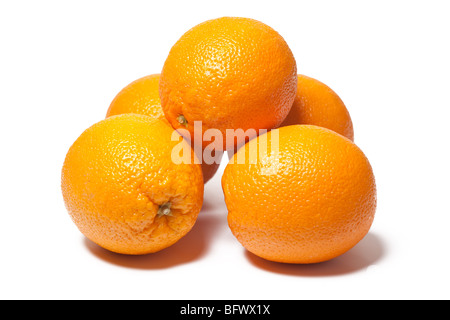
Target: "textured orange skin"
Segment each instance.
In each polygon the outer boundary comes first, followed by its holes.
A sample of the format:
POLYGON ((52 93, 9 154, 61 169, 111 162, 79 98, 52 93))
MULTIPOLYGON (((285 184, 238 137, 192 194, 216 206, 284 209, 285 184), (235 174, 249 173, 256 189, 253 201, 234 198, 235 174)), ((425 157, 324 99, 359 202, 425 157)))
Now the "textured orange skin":
POLYGON ((129 113, 141 114, 165 121, 166 119, 162 110, 159 94, 159 84, 160 74, 153 74, 138 79, 129 84, 118 93, 111 103, 107 113, 106 117, 129 113))
POLYGON ((369 162, 361 150, 350 140, 330 130, 321 127, 308 125, 295 125, 273 130, 249 142, 232 157, 236 164, 228 164, 222 178, 222 183, 228 212, 228 223, 234 235, 247 250, 262 258, 276 262, 306 264, 322 262, 337 257, 352 248, 368 233, 374 218, 376 207, 376 188, 374 176, 369 162), (269 153, 259 158, 255 164, 249 164, 252 158, 248 157, 242 164, 236 163, 236 157, 248 154, 250 149, 265 139, 269 146, 275 130, 279 135, 279 154, 269 153))
POLYGON ((62 191, 65 204, 72 219, 82 233, 89 239, 108 250, 124 254, 137 255, 155 252, 171 246, 191 230, 202 206, 203 196, 203 182, 200 164, 174 164, 171 160, 172 147, 179 142, 170 141, 173 130, 166 122, 141 115, 126 114, 111 117, 96 124, 85 131, 75 142, 69 150, 62 169, 62 191), (157 216, 159 207, 170 202, 172 216, 157 216))
POLYGON ((334 131, 344 136, 353 141, 354 135, 353 124, 349 113, 345 105, 338 95, 333 90, 323 83, 313 78, 302 75, 298 75, 298 81, 297 94, 290 112, 280 127, 299 124, 306 124, 320 126, 334 131))
POLYGON ((161 74, 160 87, 160 94, 163 110, 167 118, 174 128, 187 128, 193 136, 194 121, 202 121, 203 131, 213 128, 220 130, 223 136, 222 150, 233 148, 234 143, 225 141, 226 129, 271 129, 280 125, 289 112, 295 97, 297 86, 297 69, 294 57, 285 40, 274 30, 261 22, 246 18, 225 17, 208 21, 196 26, 183 35, 172 48, 166 60, 161 74), (182 114, 187 121, 187 125, 181 124, 178 119, 182 114))
MULTIPOLYGON (((157 119, 163 120, 169 124, 161 107, 161 103, 159 95, 159 86, 160 74, 153 74, 141 78, 134 81, 121 90, 116 96, 110 105, 106 117, 123 114, 130 113, 145 115, 157 119)), ((207 164, 203 161, 201 165, 202 169, 204 183, 208 182, 215 174, 220 166, 220 162, 218 163, 207 164)))

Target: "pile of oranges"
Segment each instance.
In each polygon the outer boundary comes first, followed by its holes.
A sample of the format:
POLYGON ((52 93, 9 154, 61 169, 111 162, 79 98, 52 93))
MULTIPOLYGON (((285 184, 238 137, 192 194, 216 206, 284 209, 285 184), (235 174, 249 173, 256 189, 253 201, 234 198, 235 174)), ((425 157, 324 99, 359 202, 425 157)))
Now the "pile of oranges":
POLYGON ((222 177, 222 186, 228 211, 228 225, 239 242, 252 253, 267 260, 288 263, 316 263, 332 259, 351 249, 368 233, 374 218, 376 207, 376 186, 371 166, 365 155, 354 143, 353 125, 347 108, 337 94, 326 85, 312 78, 298 74, 296 61, 287 43, 274 29, 254 19, 224 17, 199 24, 184 34, 171 49, 161 72, 138 79, 119 92, 110 105, 105 119, 85 130, 69 149, 62 170, 62 193, 68 211, 75 224, 85 236, 105 249, 122 254, 139 255, 160 251, 174 244, 192 229, 202 208, 205 184, 216 173, 226 151, 231 156, 222 177), (206 154, 211 155, 214 161, 206 161, 206 154))

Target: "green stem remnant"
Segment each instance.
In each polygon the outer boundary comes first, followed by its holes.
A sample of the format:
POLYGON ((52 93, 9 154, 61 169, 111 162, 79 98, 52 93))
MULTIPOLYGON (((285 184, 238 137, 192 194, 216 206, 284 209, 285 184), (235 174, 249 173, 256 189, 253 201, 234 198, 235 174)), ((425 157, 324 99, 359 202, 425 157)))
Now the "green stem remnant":
POLYGON ((167 216, 172 216, 171 207, 171 203, 169 202, 166 203, 160 206, 159 207, 157 215, 158 217, 167 216))
POLYGON ((177 121, 182 125, 186 127, 187 127, 188 123, 187 119, 182 115, 180 115, 177 117, 177 121))

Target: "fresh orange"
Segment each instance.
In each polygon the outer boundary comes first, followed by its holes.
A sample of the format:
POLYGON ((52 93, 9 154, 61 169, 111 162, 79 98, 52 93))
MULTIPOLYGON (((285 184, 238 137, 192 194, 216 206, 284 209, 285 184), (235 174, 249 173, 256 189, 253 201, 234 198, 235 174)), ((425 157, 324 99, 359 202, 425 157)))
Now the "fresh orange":
MULTIPOLYGON (((153 74, 138 79, 129 84, 120 91, 113 100, 107 112, 107 117, 129 113, 141 114, 165 121, 168 123, 162 109, 159 94, 159 86, 160 74, 153 74)), ((204 183, 208 182, 215 174, 218 170, 223 152, 217 152, 217 161, 210 163, 202 162, 202 170, 204 183)), ((202 160, 202 155, 197 153, 198 158, 202 160)))
POLYGON ((155 252, 171 246, 191 230, 202 206, 203 196, 203 182, 200 164, 193 164, 195 155, 192 151, 192 164, 175 164, 171 158, 172 149, 180 143, 189 146, 181 137, 179 142, 171 140, 174 130, 165 122, 145 116, 132 114, 125 114, 111 117, 94 125, 81 134, 68 151, 62 170, 62 193, 68 211, 75 224, 86 237, 104 248, 117 253, 137 255, 155 252))
POLYGON ((138 79, 124 87, 115 97, 111 103, 107 113, 106 117, 123 114, 130 113, 140 114, 167 121, 162 110, 159 94, 159 86, 160 74, 153 74, 138 79))
POLYGON ((306 124, 324 127, 334 131, 344 136, 353 141, 354 139, 354 133, 352 121, 349 113, 345 105, 339 96, 329 87, 320 81, 304 75, 298 75, 298 79, 297 94, 290 112, 280 127, 298 124, 306 124))
MULTIPOLYGON (((293 54, 282 36, 270 27, 261 22, 247 18, 225 17, 204 22, 194 27, 184 34, 172 48, 166 60, 161 74, 160 87, 160 94, 163 110, 167 118, 174 128, 187 128, 193 137, 194 121, 201 121, 203 132, 209 129, 219 129, 223 139, 219 144, 221 149, 232 149, 236 142, 226 140, 226 129, 243 129, 237 136, 238 141, 245 140, 245 133, 249 128, 258 133, 260 129, 271 129, 280 125, 289 112, 295 97, 297 86, 297 67, 293 54)), ((256 132, 247 132, 249 136, 254 137, 256 132)))
POLYGON ((234 155, 224 172, 222 183, 228 212, 228 222, 232 232, 244 247, 256 255, 265 259, 278 262, 307 264, 325 261, 341 255, 357 244, 368 232, 372 224, 376 208, 376 187, 371 165, 361 150, 350 140, 330 130, 321 127, 309 125, 295 125, 275 129, 250 141, 234 155), (265 145, 269 147, 267 152, 260 152, 266 150, 265 145))

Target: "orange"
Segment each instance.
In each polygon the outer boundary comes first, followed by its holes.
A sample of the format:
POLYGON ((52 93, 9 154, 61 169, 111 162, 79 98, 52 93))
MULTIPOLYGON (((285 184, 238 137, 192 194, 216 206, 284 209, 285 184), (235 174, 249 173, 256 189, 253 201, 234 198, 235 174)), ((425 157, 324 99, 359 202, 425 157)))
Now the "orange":
MULTIPOLYGON (((139 114, 162 120, 167 122, 161 106, 159 94, 159 86, 160 74, 153 74, 138 79, 129 84, 118 93, 111 103, 107 113, 107 117, 129 113, 139 114)), ((218 161, 208 164, 202 160, 202 168, 204 183, 208 182, 215 174, 219 167, 221 157, 223 153, 218 153, 218 161)), ((201 158, 201 154, 197 154, 199 158, 201 158)))
MULTIPOLYGON (((210 163, 202 162, 201 165, 204 183, 206 184, 216 173, 220 165, 220 162, 221 161, 217 160, 212 163, 210 163)), ((215 154, 221 160, 223 153, 222 151, 212 151, 212 156, 216 157, 215 154)))
POLYGON ((162 110, 159 94, 159 84, 160 74, 153 74, 138 79, 129 84, 118 93, 111 103, 106 117, 129 113, 141 114, 166 121, 166 119, 162 110))
POLYGON ((353 141, 354 139, 354 133, 352 121, 349 113, 345 105, 341 99, 333 90, 323 83, 313 78, 302 75, 298 75, 298 81, 297 94, 290 112, 280 127, 298 124, 306 124, 320 126, 334 131, 344 136, 353 141))
POLYGON ((235 154, 226 168, 222 180, 222 184, 228 211, 228 221, 231 231, 245 248, 259 257, 276 262, 305 264, 321 262, 337 257, 352 248, 368 233, 374 218, 376 207, 376 189, 374 175, 369 161, 360 149, 348 139, 330 130, 321 127, 309 125, 295 125, 275 129, 250 141, 235 154), (256 146, 265 151, 264 145, 270 146, 268 152, 255 151, 256 146))
MULTIPOLYGON (((202 206, 203 196, 203 182, 200 164, 175 164, 171 159, 172 148, 179 143, 188 144, 180 137, 180 142, 170 140, 174 131, 166 122, 145 116, 132 114, 125 114, 111 117, 94 125, 82 133, 68 151, 62 170, 62 191, 65 204, 72 219, 81 232, 88 238, 107 250, 124 254, 137 255, 155 252, 171 246, 191 230, 202 206)), ((192 162, 195 157, 192 151, 192 162)))
POLYGON ((271 129, 280 125, 288 114, 294 100, 297 87, 297 71, 296 62, 290 48, 280 34, 262 22, 246 18, 225 17, 200 23, 184 34, 172 48, 166 60, 161 74, 160 87, 160 94, 163 111, 174 128, 186 128, 193 137, 194 121, 201 121, 203 132, 209 129, 218 129, 222 136, 219 144, 221 149, 232 149, 236 142, 226 140, 226 129, 243 129, 237 136, 238 142, 257 135, 260 129, 271 129), (248 135, 242 134, 249 129, 253 129, 248 135))

